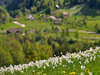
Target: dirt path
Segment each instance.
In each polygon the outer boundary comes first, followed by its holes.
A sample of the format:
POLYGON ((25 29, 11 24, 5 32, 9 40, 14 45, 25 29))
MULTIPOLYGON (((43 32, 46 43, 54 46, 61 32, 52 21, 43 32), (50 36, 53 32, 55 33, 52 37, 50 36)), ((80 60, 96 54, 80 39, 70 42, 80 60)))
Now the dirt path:
POLYGON ((22 26, 20 27, 25 27, 25 24, 17 23, 19 22, 15 21, 12 23, 22 26))
MULTIPOLYGON (((85 31, 78 31, 82 33, 86 33, 93 34, 100 35, 100 34, 96 33, 97 32, 85 31)), ((75 32, 77 30, 69 30, 69 32, 75 32)))

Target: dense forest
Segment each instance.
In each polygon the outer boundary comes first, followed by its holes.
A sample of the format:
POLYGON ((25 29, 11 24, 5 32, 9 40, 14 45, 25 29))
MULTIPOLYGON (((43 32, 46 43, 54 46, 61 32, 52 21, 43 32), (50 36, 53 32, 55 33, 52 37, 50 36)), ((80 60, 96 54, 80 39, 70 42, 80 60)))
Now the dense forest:
POLYGON ((17 1, 13 0, 11 1, 13 2, 9 5, 8 6, 7 8, 10 10, 12 9, 13 10, 18 9, 22 7, 30 8, 34 6, 39 10, 44 9, 49 7, 50 8, 51 7, 52 8, 56 5, 62 6, 69 5, 82 4, 83 3, 88 4, 91 8, 94 7, 98 9, 100 9, 99 7, 100 1, 98 0, 15 0, 17 1), (16 4, 15 5, 15 3, 16 3, 16 4), (12 7, 13 6, 15 7, 12 7))
MULTIPOLYGON (((89 6, 91 8, 96 8, 99 12, 100 8, 100 5, 99 7, 100 1, 98 0, 8 0, 10 1, 6 0, 3 2, 5 3, 1 3, 1 7, 2 6, 9 12, 10 16, 15 17, 17 15, 25 15, 29 13, 36 13, 40 11, 45 10, 46 15, 47 14, 50 14, 57 8, 54 6, 59 5, 61 8, 66 7, 69 5, 71 6, 79 4, 85 4, 89 6)), ((2 12, 3 11, 0 12, 1 14, 2 12)))
POLYGON ((47 14, 52 14, 50 13, 56 9, 56 7, 54 6, 59 5, 61 7, 66 7, 67 5, 71 5, 72 6, 78 4, 86 4, 91 8, 97 8, 95 9, 100 10, 100 6, 98 5, 100 5, 100 1, 98 0, 8 0, 10 1, 6 0, 5 1, 6 9, 8 10, 11 16, 15 17, 16 14, 17 16, 17 14, 22 12, 23 13, 25 14, 25 12, 29 13, 27 12, 35 13, 45 9, 47 14))

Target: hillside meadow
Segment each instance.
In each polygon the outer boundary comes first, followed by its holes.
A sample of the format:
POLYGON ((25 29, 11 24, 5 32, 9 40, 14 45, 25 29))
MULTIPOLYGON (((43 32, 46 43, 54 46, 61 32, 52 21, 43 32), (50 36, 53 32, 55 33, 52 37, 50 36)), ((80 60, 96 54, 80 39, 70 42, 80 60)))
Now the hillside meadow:
POLYGON ((91 48, 90 49, 83 52, 79 51, 81 52, 75 53, 66 53, 66 55, 63 55, 61 52, 62 56, 61 57, 54 55, 55 56, 51 58, 51 57, 47 60, 41 60, 34 62, 29 62, 29 64, 25 64, 15 65, 13 66, 11 65, 8 67, 5 66, 0 68, 0 74, 3 75, 99 75, 100 73, 100 64, 99 66, 100 60, 99 61, 100 57, 100 47, 96 47, 95 49, 91 48))
POLYGON ((25 9, 22 9, 10 12, 10 15, 12 15, 12 17, 16 16, 16 18, 12 18, 11 22, 5 22, 4 20, 4 24, 0 24, 0 68, 0 74, 3 75, 99 75, 100 73, 100 64, 99 66, 100 60, 99 62, 100 56, 100 47, 96 47, 96 46, 100 46, 100 24, 99 19, 100 21, 100 15, 99 17, 100 12, 96 9, 94 8, 90 8, 85 4, 79 4, 77 5, 70 5, 63 8, 55 9, 55 11, 47 13, 47 9, 44 9, 36 13, 32 14, 35 19, 34 21, 27 19, 29 12, 29 10, 25 8, 28 11, 24 12, 21 12, 25 9), (19 32, 20 33, 15 33, 7 34, 7 30, 11 28, 22 28, 25 35, 23 35, 19 32), (51 15, 52 15, 56 17, 57 18, 61 18, 62 20, 61 24, 54 24, 55 21, 47 18, 51 15), (18 25, 13 23, 14 21, 18 21, 17 22, 25 25, 25 27, 22 27, 18 25), (63 12, 67 12, 68 14, 68 18, 63 17, 61 14, 63 12), (17 11, 17 16, 16 14, 17 11))

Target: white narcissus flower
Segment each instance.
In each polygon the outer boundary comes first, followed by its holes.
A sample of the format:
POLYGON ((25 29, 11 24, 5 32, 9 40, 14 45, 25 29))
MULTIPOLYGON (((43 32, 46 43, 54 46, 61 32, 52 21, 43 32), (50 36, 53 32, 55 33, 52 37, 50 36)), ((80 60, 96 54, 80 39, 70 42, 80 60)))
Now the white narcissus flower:
MULTIPOLYGON (((8 72, 14 73, 14 71, 19 71, 23 73, 23 70, 26 69, 26 71, 29 67, 33 67, 34 69, 34 66, 38 66, 36 67, 39 68, 43 67, 45 69, 47 65, 49 68, 50 64, 49 64, 50 62, 52 66, 53 65, 52 69, 53 67, 53 69, 59 65, 57 64, 62 65, 63 65, 62 62, 63 64, 63 59, 67 61, 66 62, 69 64, 71 64, 75 65, 73 60, 71 60, 72 57, 75 61, 76 59, 80 61, 79 63, 82 64, 81 59, 85 59, 81 57, 85 57, 87 59, 83 62, 86 64, 89 64, 89 58, 91 62, 92 60, 95 61, 96 57, 95 53, 96 54, 98 52, 100 52, 99 48, 100 50, 100 47, 96 47, 96 49, 89 48, 91 49, 89 50, 87 50, 83 52, 80 51, 79 53, 71 53, 73 54, 69 53, 66 53, 66 55, 62 55, 62 57, 59 57, 55 56, 57 57, 52 57, 51 59, 51 57, 47 60, 41 60, 34 62, 36 63, 32 62, 29 62, 29 64, 15 65, 14 66, 10 65, 9 67, 1 67, 0 70, 0 74, 2 75, 6 75, 3 73, 8 72)), ((81 69, 85 70, 85 66, 81 65, 81 67, 80 65, 81 69)), ((89 75, 92 75, 92 72, 89 72, 89 75)), ((79 73, 82 75, 84 75, 84 73, 79 73)), ((100 55, 97 56, 100 57, 100 55)), ((65 67, 64 65, 63 67, 65 67)), ((34 73, 34 70, 33 71, 34 73)))
POLYGON ((89 72, 89 75, 92 75, 92 72, 89 72))
POLYGON ((84 70, 85 70, 85 66, 81 65, 81 69, 84 70))
POLYGON ((84 75, 83 71, 82 73, 81 71, 80 75, 84 75))

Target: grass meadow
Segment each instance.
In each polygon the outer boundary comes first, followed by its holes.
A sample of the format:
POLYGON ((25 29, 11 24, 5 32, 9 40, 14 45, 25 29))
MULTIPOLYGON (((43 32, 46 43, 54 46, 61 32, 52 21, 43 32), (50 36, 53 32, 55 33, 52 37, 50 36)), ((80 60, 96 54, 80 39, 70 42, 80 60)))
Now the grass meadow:
POLYGON ((96 47, 96 49, 94 49, 90 48, 90 49, 83 52, 75 53, 71 53, 73 54, 68 53, 65 55, 64 56, 61 52, 62 56, 60 57, 55 56, 51 58, 50 58, 47 60, 40 60, 35 62, 31 62, 28 64, 13 65, 15 66, 10 65, 9 67, 1 67, 0 72, 1 75, 5 75, 3 74, 8 75, 99 75, 100 73, 100 64, 99 66, 100 60, 99 61, 100 57, 100 47, 96 47))

